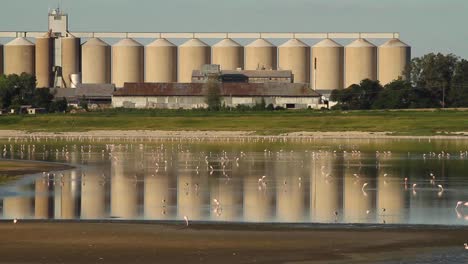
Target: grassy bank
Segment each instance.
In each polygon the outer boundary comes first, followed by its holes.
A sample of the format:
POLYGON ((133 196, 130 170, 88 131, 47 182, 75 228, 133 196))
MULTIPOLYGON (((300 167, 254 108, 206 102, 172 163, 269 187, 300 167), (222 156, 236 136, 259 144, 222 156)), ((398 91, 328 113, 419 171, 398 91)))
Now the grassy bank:
POLYGON ((50 163, 40 162, 15 161, 14 161, 0 160, 0 185, 16 179, 22 175, 37 173, 45 171, 55 171, 68 169, 73 168, 70 166, 50 163))
POLYGON ((242 112, 221 112, 170 110, 135 110, 131 111, 115 110, 106 110, 108 111, 73 114, 55 114, 32 116, 0 116, 0 129, 9 130, 43 131, 56 132, 102 130, 166 130, 170 131, 185 130, 236 131, 255 131, 260 134, 276 134, 301 131, 351 131, 374 132, 389 132, 407 135, 433 135, 439 133, 451 133, 463 131, 468 131, 468 111, 352 111, 346 112, 324 111, 308 111, 242 112))

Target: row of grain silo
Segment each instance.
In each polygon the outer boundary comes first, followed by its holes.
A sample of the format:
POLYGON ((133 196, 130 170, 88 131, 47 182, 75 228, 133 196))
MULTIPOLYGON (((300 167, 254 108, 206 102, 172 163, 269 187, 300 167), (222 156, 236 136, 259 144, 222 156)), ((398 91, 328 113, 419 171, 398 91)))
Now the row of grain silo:
MULTIPOLYGON (((204 64, 219 64, 222 70, 235 70, 240 68, 247 70, 292 70, 295 83, 312 83, 313 89, 328 90, 347 87, 364 79, 380 80, 382 84, 388 83, 402 75, 410 60, 410 47, 397 39, 391 39, 378 48, 364 39, 357 39, 345 47, 330 39, 325 39, 311 47, 297 39, 292 39, 277 47, 264 39, 258 39, 244 47, 230 38, 224 39, 211 47, 199 39, 191 39, 178 47, 165 39, 158 39, 145 47, 133 39, 123 39, 112 46, 97 38, 90 38, 82 46, 79 38, 68 36, 61 39, 61 59, 64 87, 73 87, 72 75, 82 72, 82 83, 112 83, 121 88, 125 82, 191 82, 192 71, 201 69, 204 64)), ((36 38, 36 45, 24 38, 18 38, 5 45, 3 53, 0 45, 0 59, 5 59, 5 69, 0 68, 0 74, 4 70, 6 74, 26 72, 37 75, 38 87, 50 87, 54 78, 52 71, 54 47, 54 39, 49 36, 36 38)))

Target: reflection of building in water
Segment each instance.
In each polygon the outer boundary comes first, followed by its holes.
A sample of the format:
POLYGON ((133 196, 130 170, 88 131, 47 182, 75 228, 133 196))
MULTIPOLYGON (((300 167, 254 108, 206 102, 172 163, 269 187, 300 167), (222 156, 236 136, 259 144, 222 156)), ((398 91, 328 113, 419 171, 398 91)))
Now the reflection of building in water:
MULTIPOLYGON (((26 196, 13 196, 11 197, 7 197, 3 199, 3 214, 4 218, 8 219, 19 218, 31 218, 33 215, 33 205, 34 203, 33 198, 26 196)), ((31 186, 25 186, 18 191, 26 191, 24 192, 30 191, 29 188, 31 186)))
POLYGON ((376 202, 375 182, 376 174, 374 167, 365 167, 360 165, 362 162, 360 157, 345 157, 344 180, 344 192, 343 196, 344 200, 344 221, 352 223, 374 222, 375 211, 374 210, 376 202), (363 189, 365 182, 368 185, 363 189))
POLYGON ((53 202, 53 197, 50 192, 53 192, 53 184, 48 184, 48 180, 44 177, 40 177, 35 180, 35 219, 46 219, 53 218, 54 205, 53 202))
POLYGON ((243 166, 245 166, 244 187, 243 189, 244 193, 243 205, 244 203, 244 220, 250 222, 254 222, 271 221, 274 214, 275 202, 275 195, 272 177, 273 177, 272 169, 263 161, 243 161, 243 166), (263 176, 266 176, 265 185, 263 185, 257 180, 263 176))
POLYGON ((105 174, 102 173, 102 171, 95 167, 86 167, 82 172, 81 185, 82 190, 81 197, 81 219, 100 219, 106 217, 106 188, 108 185, 105 181, 105 174))
POLYGON ((80 185, 80 178, 76 169, 72 171, 64 174, 63 178, 56 176, 56 186, 57 184, 61 185, 61 192, 60 190, 61 197, 60 210, 59 208, 60 214, 57 218, 66 219, 74 219, 79 216, 79 208, 80 199, 79 201, 80 185))
POLYGON ((118 159, 112 161, 111 176, 111 217, 117 217, 127 219, 132 219, 138 217, 138 179, 133 166, 135 164, 129 164, 129 160, 126 160, 126 157, 124 153, 114 153, 114 156, 118 159))
POLYGON ((144 188, 144 213, 146 219, 170 219, 174 216, 174 212, 175 200, 173 193, 171 193, 172 186, 172 182, 168 173, 162 169, 162 171, 157 171, 159 172, 151 175, 147 174, 145 175, 144 188))
POLYGON ((210 177, 211 190, 210 194, 211 202, 211 219, 221 221, 237 221, 241 220, 242 214, 242 185, 243 175, 241 167, 237 167, 234 162, 232 170, 226 172, 229 178, 223 176, 222 172, 217 171, 212 175, 210 177), (213 200, 213 199, 217 199, 220 204, 217 208, 213 200))
POLYGON ((388 165, 387 158, 381 157, 377 159, 380 165, 379 169, 377 185, 377 209, 379 212, 378 222, 395 223, 404 223, 405 192, 404 181, 404 177, 399 177, 396 171, 392 171, 388 165), (385 208, 385 212, 383 212, 382 208, 385 208), (388 174, 385 178, 384 174, 388 174))
POLYGON ((342 201, 342 186, 343 172, 341 167, 343 162, 341 157, 335 157, 331 154, 321 154, 319 157, 311 158, 310 175, 310 206, 311 220, 314 222, 332 222, 336 220, 335 211, 341 215, 342 201))
POLYGON ((304 176, 304 168, 299 155, 290 153, 291 154, 286 154, 287 157, 275 162, 273 174, 276 181, 276 204, 277 220, 283 222, 300 222, 304 221, 306 204, 306 194, 307 182, 304 176))
POLYGON ((178 217, 181 218, 185 216, 192 220, 204 220, 209 212, 204 206, 209 203, 208 186, 206 171, 201 171, 197 174, 193 167, 185 167, 185 161, 189 162, 194 158, 191 153, 180 153, 176 162, 177 166, 177 190, 178 212, 178 217))

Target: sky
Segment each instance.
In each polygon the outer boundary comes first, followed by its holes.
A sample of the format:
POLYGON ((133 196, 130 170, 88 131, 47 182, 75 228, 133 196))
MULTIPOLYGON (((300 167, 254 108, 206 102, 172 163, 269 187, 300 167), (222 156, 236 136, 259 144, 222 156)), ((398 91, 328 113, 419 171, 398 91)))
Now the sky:
MULTIPOLYGON (((0 17, 0 31, 47 31, 47 13, 50 8, 54 8, 60 3, 63 10, 70 15, 69 28, 71 32, 78 31, 151 32, 399 32, 402 40, 413 47, 413 56, 421 56, 430 52, 452 53, 468 60, 468 0, 1 0, 0 17)), ((287 40, 272 40, 277 45, 287 40)), ((347 44, 351 40, 338 40, 343 44, 347 44)), ((311 45, 319 40, 305 41, 311 45)), ((377 45, 382 43, 374 40, 377 45)), ((3 44, 6 40, 0 40, 3 44)))

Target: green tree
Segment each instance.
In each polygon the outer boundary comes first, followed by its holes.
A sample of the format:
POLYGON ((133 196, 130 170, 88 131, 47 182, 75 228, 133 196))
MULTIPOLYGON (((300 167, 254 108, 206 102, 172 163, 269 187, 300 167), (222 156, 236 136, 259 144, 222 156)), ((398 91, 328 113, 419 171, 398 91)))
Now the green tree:
POLYGON ((332 91, 330 99, 339 103, 333 108, 348 110, 371 109, 373 104, 382 88, 382 87, 378 81, 373 81, 368 79, 364 79, 360 84, 352 84, 349 88, 343 89, 337 89, 332 91))
POLYGON ((446 97, 450 92, 451 87, 456 65, 459 59, 458 57, 452 54, 444 55, 440 53, 435 54, 431 53, 412 60, 410 72, 411 83, 416 87, 429 89, 433 97, 439 100, 439 105, 444 107, 449 103, 446 97))
POLYGON ((213 111, 219 111, 221 108, 220 84, 217 78, 209 78, 205 84, 205 90, 206 92, 205 101, 208 106, 208 110, 213 111))
POLYGON ((451 88, 448 97, 451 107, 468 107, 468 61, 464 59, 459 61, 456 66, 451 88))
POLYGON ((372 107, 375 109, 396 109, 419 108, 425 108, 432 107, 438 104, 438 101, 433 99, 431 95, 430 91, 424 88, 412 87, 411 83, 407 81, 401 80, 396 80, 384 86, 384 88, 378 95, 372 107))

